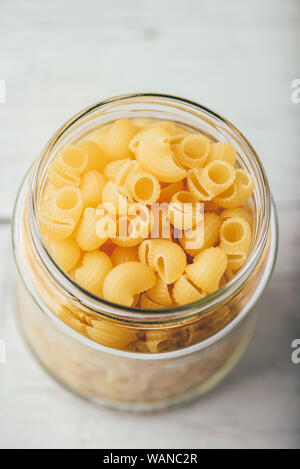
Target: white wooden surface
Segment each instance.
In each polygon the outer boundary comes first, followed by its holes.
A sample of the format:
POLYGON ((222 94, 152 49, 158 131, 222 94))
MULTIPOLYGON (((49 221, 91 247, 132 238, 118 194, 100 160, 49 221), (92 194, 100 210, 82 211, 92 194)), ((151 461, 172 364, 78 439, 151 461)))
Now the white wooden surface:
POLYGON ((2 0, 0 4, 0 79, 5 79, 7 86, 7 104, 0 104, 0 268, 0 340, 6 340, 7 364, 0 364, 0 448, 50 448, 59 447, 82 448, 161 448, 300 447, 300 366, 291 363, 291 340, 300 337, 300 251, 300 198, 299 187, 300 165, 300 106, 291 102, 291 81, 300 77, 299 58, 299 32, 300 4, 298 0, 226 0, 200 0, 104 1, 54 0, 50 2, 2 0), (254 339, 242 361, 216 390, 189 406, 151 415, 133 415, 98 409, 68 393, 51 380, 30 355, 17 329, 13 309, 13 263, 10 245, 10 227, 8 223, 17 189, 24 173, 43 145, 60 124, 83 107, 109 96, 138 90, 161 91, 188 97, 215 109, 235 123, 248 137, 260 155, 267 171, 279 212, 281 236, 278 264, 271 283, 258 306, 260 317, 254 339))

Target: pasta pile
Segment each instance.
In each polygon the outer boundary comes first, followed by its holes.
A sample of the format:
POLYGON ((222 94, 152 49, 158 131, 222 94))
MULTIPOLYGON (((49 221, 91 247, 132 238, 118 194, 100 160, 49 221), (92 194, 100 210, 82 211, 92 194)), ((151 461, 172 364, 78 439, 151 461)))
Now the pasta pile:
POLYGON ((50 163, 47 174, 48 179, 39 210, 40 228, 50 253, 61 268, 84 289, 105 300, 124 306, 157 310, 190 303, 201 299, 222 287, 247 260, 252 238, 252 214, 247 203, 254 190, 253 177, 246 171, 236 166, 236 151, 232 145, 224 142, 213 143, 204 135, 190 131, 169 121, 120 119, 90 135, 79 143, 62 148, 50 163), (152 204, 168 204, 166 214, 160 211, 155 218, 152 204), (202 203, 203 212, 199 215, 196 209, 202 203), (184 230, 180 223, 184 218, 184 230))

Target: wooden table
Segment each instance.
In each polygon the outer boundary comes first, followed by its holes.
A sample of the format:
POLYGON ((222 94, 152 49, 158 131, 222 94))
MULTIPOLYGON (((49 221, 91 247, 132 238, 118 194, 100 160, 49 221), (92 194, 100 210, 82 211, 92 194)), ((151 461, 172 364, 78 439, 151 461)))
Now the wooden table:
POLYGON ((205 1, 191 0, 113 1, 71 0, 46 2, 6 0, 0 4, 0 79, 6 80, 6 104, 0 104, 0 286, 1 290, 0 337, 6 344, 6 364, 0 364, 0 446, 7 448, 23 447, 120 448, 197 448, 300 447, 300 366, 291 362, 291 341, 300 337, 300 251, 300 195, 299 191, 300 169, 300 105, 291 101, 292 81, 300 77, 299 60, 299 31, 300 5, 297 0, 205 1), (32 358, 17 329, 14 315, 13 264, 10 239, 10 218, 17 189, 25 172, 51 134, 70 116, 89 104, 110 96, 138 90, 158 91, 189 97, 218 111, 238 126, 254 145, 265 166, 278 209, 280 225, 280 249, 276 270, 269 286, 258 306, 260 315, 254 339, 242 361, 217 389, 189 406, 151 415, 132 415, 96 408, 70 394, 54 382, 32 358))

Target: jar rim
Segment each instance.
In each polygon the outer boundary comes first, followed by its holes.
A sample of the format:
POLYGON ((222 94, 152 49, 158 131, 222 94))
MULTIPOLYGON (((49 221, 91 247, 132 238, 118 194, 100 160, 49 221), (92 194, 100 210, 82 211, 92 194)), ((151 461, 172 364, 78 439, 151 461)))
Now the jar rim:
POLYGON ((153 324, 174 323, 197 315, 198 317, 225 302, 228 298, 236 293, 247 280, 255 268, 266 245, 269 233, 271 209, 271 197, 266 174, 257 154, 252 146, 240 131, 229 121, 212 110, 193 101, 187 99, 165 94, 155 93, 136 93, 122 95, 107 99, 86 108, 71 118, 61 126, 48 142, 35 162, 32 169, 29 187, 29 225, 31 229, 33 242, 41 260, 48 271, 61 287, 66 290, 79 300, 82 305, 95 312, 107 317, 130 323, 153 324), (193 114, 201 118, 200 111, 224 126, 231 132, 244 148, 249 159, 253 163, 257 173, 257 179, 262 197, 261 197, 262 223, 259 227, 258 238, 254 249, 244 265, 228 283, 215 292, 198 301, 184 305, 158 310, 139 309, 115 304, 94 295, 80 286, 59 267, 49 252, 43 240, 39 227, 37 213, 37 197, 41 175, 44 170, 43 163, 57 142, 73 127, 77 125, 80 121, 94 112, 112 106, 129 102, 146 102, 144 100, 166 105, 171 104, 180 106, 185 112, 193 114))

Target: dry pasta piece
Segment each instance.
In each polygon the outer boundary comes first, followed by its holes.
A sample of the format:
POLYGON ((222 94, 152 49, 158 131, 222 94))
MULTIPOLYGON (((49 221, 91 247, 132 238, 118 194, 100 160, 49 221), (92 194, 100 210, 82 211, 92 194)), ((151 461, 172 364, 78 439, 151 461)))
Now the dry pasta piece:
POLYGON ((89 207, 84 209, 83 215, 76 229, 75 235, 75 239, 81 249, 85 251, 93 251, 97 249, 101 246, 107 241, 107 237, 101 238, 97 235, 96 229, 98 220, 101 220, 101 216, 97 214, 97 210, 89 207))
POLYGON ((186 273, 189 279, 199 288, 208 293, 214 293, 219 287, 219 282, 227 267, 227 257, 223 250, 218 247, 212 247, 201 252, 194 258, 194 262, 186 267, 186 273))
POLYGON ((132 158, 133 154, 129 148, 129 144, 133 137, 138 132, 139 128, 134 125, 130 120, 126 119, 118 119, 110 126, 108 131, 103 142, 102 148, 105 150, 105 155, 110 161, 128 158, 132 158))
POLYGON ((212 199, 213 195, 211 192, 207 191, 205 187, 200 183, 200 174, 202 170, 202 168, 193 168, 188 171, 187 178, 187 185, 189 190, 194 197, 198 200, 204 202, 209 201, 212 199))
POLYGON ((158 201, 160 203, 169 203, 172 197, 175 193, 183 190, 184 188, 184 184, 182 180, 180 180, 180 181, 166 185, 166 186, 161 188, 160 195, 158 201))
POLYGON ((83 205, 85 207, 92 207, 96 208, 102 200, 102 192, 104 187, 106 183, 106 179, 104 177, 99 171, 95 170, 91 170, 84 173, 82 177, 81 189, 82 193, 83 205))
POLYGON ((82 149, 87 153, 88 159, 85 171, 94 171, 92 170, 102 171, 105 166, 108 162, 100 145, 94 140, 89 138, 85 139, 78 144, 78 147, 82 149))
POLYGON ((151 204, 156 202, 159 197, 160 191, 160 185, 156 177, 149 173, 139 170, 135 170, 130 173, 127 177, 125 186, 128 190, 134 200, 146 204, 151 204))
POLYGON ((80 217, 83 208, 82 195, 81 190, 75 187, 65 187, 58 190, 54 195, 52 201, 52 205, 50 214, 54 220, 59 221, 74 220, 76 224, 80 217))
POLYGON ((159 305, 164 306, 170 306, 173 302, 172 296, 171 296, 170 292, 169 287, 159 275, 156 276, 156 281, 155 285, 151 288, 147 290, 146 294, 148 298, 159 305))
POLYGON ((113 324, 107 321, 93 319, 91 322, 93 327, 87 325, 86 331, 89 337, 96 342, 101 344, 107 347, 118 348, 116 349, 125 347, 129 344, 137 339, 136 333, 132 330, 127 327, 116 325, 118 324, 113 324))
POLYGON ((79 147, 74 145, 70 145, 65 147, 60 150, 52 161, 51 166, 57 173, 71 177, 75 177, 80 175, 86 168, 88 161, 88 156, 86 151, 79 147))
POLYGON ((134 296, 152 287, 156 281, 155 274, 151 268, 138 262, 125 262, 114 267, 109 273, 104 281, 103 290, 103 295, 105 299, 111 302, 126 306, 130 306, 134 303, 134 296))
POLYGON ((46 212, 44 212, 39 215, 39 222, 41 231, 44 237, 57 240, 67 239, 73 232, 76 226, 75 221, 71 219, 67 220, 60 221, 58 220, 54 220, 50 214, 46 212))
POLYGON ((174 194, 171 199, 168 209, 169 217, 171 224, 176 228, 180 230, 186 230, 190 229, 198 223, 199 223, 203 217, 202 209, 201 205, 197 199, 188 191, 181 191, 174 194))
POLYGON ((175 301, 178 305, 183 305, 197 301, 205 297, 207 295, 203 291, 199 289, 194 285, 192 283, 185 274, 184 274, 179 277, 179 279, 175 282, 172 293, 175 301))
POLYGON ((157 239, 152 239, 150 240, 146 240, 142 242, 139 248, 139 255, 140 261, 154 269, 166 284, 170 284, 176 281, 182 274, 186 266, 186 256, 182 248, 177 244, 169 240, 157 239))
POLYGON ((134 202, 130 194, 126 188, 119 186, 115 183, 110 181, 105 184, 102 193, 102 201, 104 206, 108 208, 109 212, 114 210, 116 214, 127 214, 128 208, 128 204, 134 202))
POLYGON ((242 218, 246 220, 252 231, 253 221, 253 215, 249 211, 242 207, 236 207, 238 208, 227 209, 223 210, 220 215, 221 220, 223 221, 228 218, 242 218))
POLYGON ((176 160, 181 164, 189 168, 199 167, 203 167, 205 165, 211 146, 209 139, 206 136, 198 134, 192 134, 186 136, 175 146, 174 151, 176 160))
POLYGON ((170 337, 170 333, 165 330, 161 330, 157 329, 159 330, 151 330, 146 332, 146 343, 148 350, 152 353, 156 353, 161 352, 168 349, 173 348, 176 346, 176 341, 174 338, 170 337))
POLYGON ((237 153, 235 149, 231 144, 224 142, 218 142, 213 144, 212 144, 210 152, 208 156, 208 160, 207 161, 208 163, 215 160, 222 160, 227 162, 233 165, 235 164, 236 160, 237 153))
POLYGON ((143 309, 155 310, 159 310, 163 308, 162 305, 156 303, 149 298, 146 293, 142 293, 141 295, 140 302, 140 307, 143 309))
POLYGON ((176 182, 182 180, 186 175, 186 171, 175 163, 168 138, 169 136, 168 132, 162 128, 154 127, 141 133, 137 143, 135 154, 136 158, 145 170, 157 177, 158 181, 163 182, 176 182))
POLYGON ((111 162, 106 165, 103 171, 104 176, 109 180, 119 185, 124 185, 127 178, 130 173, 139 166, 137 161, 126 158, 128 159, 124 159, 116 160, 111 162))
POLYGON ((77 283, 85 289, 96 295, 101 296, 102 292, 103 284, 106 277, 113 267, 112 263, 109 257, 103 252, 99 251, 95 251, 86 253, 83 258, 82 265, 76 269, 74 276, 77 283))
POLYGON ((122 247, 119 246, 115 247, 111 255, 111 259, 114 266, 115 266, 122 263, 132 261, 137 261, 139 260, 138 253, 138 248, 136 247, 122 247))
POLYGON ((223 208, 235 208, 245 203, 251 196, 253 192, 254 188, 254 182, 252 176, 247 171, 240 169, 236 169, 236 177, 232 185, 228 189, 217 196, 213 199, 216 204, 223 208))
POLYGON ((220 217, 216 214, 212 212, 205 212, 204 217, 203 224, 196 225, 193 229, 183 233, 183 236, 178 240, 186 252, 192 256, 196 255, 203 250, 214 246, 218 242, 221 223, 220 217))
POLYGON ((59 266, 68 273, 78 262, 80 257, 81 252, 76 242, 72 239, 64 239, 62 240, 53 240, 48 243, 48 247, 51 254, 59 266))
POLYGON ((233 184, 236 175, 236 171, 234 167, 228 163, 221 160, 217 160, 213 161, 198 171, 198 181, 200 185, 204 188, 206 192, 210 194, 214 197, 219 194, 225 191, 229 187, 233 184))
POLYGON ((227 218, 222 224, 220 231, 220 246, 227 255, 247 254, 249 250, 251 241, 251 230, 249 225, 245 219, 241 218, 227 218))
POLYGON ((51 184, 57 188, 62 188, 68 186, 74 186, 78 187, 80 185, 81 179, 80 181, 80 176, 76 175, 73 176, 66 174, 59 173, 55 168, 54 169, 50 163, 47 172, 48 179, 51 184))

